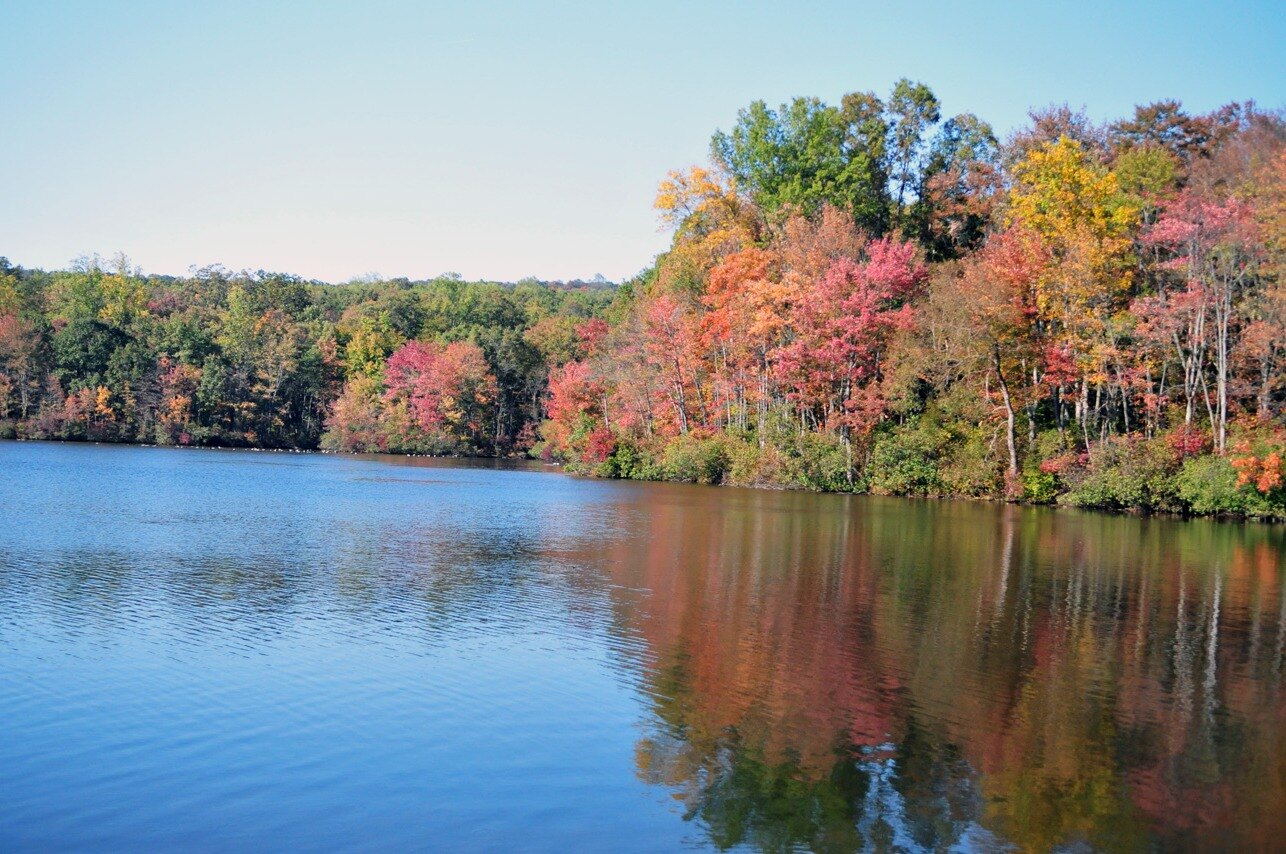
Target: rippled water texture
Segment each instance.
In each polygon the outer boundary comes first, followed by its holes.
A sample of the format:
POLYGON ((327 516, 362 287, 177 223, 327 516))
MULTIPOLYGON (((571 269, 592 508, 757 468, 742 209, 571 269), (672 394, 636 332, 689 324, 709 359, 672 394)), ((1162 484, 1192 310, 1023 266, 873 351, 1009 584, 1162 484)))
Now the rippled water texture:
POLYGON ((1047 849, 1056 846, 1270 849, 1286 837, 1286 606, 1282 530, 1266 526, 1124 518, 1050 510, 578 480, 528 466, 0 442, 0 848, 669 850, 678 847, 1047 849))

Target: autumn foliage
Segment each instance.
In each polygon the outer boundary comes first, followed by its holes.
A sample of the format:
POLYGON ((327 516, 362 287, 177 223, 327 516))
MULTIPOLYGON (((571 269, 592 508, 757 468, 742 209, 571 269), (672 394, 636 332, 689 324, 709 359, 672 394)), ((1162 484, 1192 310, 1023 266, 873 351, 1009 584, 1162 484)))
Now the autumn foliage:
POLYGON ((672 171, 660 181, 655 206, 672 243, 644 272, 619 286, 465 283, 457 276, 326 285, 279 274, 204 268, 182 278, 141 275, 124 260, 81 259, 72 270, 50 273, 0 264, 0 436, 447 454, 535 454, 578 472, 609 476, 912 495, 960 495, 1120 509, 1286 516, 1281 480, 1286 367, 1286 120, 1246 103, 1194 116, 1174 100, 1149 104, 1105 127, 1064 106, 1040 110, 1004 141, 973 113, 948 115, 927 85, 901 79, 887 96, 853 91, 834 104, 803 97, 777 107, 753 102, 712 139, 710 164, 672 171))
POLYGON ((588 340, 604 336, 607 324, 597 316, 612 296, 606 283, 470 283, 449 275, 426 281, 366 281, 329 285, 264 271, 234 273, 219 267, 202 268, 185 277, 144 276, 121 257, 108 261, 96 257, 79 260, 71 270, 51 272, 14 267, 0 258, 0 437, 78 439, 166 444, 306 448, 419 453, 510 454, 529 449, 542 416, 549 369, 585 355, 578 330, 584 327, 588 340))
POLYGON ((1135 116, 1102 129, 1065 107, 1033 114, 1032 125, 999 144, 985 123, 966 114, 942 123, 931 91, 903 80, 886 103, 867 92, 833 108, 809 98, 773 110, 757 103, 741 113, 734 131, 715 135, 713 166, 671 173, 661 184, 656 205, 673 234, 673 247, 617 300, 609 333, 552 375, 542 453, 580 470, 609 475, 915 494, 963 494, 1123 508, 1278 515, 1285 336, 1282 270, 1286 123, 1249 105, 1233 105, 1206 116, 1188 116, 1176 102, 1140 107, 1135 116), (848 173, 863 143, 873 172, 848 173))

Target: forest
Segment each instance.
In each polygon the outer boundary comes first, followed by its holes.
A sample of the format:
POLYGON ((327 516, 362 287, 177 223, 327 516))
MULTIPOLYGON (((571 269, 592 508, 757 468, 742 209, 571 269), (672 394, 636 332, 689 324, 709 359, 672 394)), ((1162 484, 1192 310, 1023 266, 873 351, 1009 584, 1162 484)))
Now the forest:
POLYGON ((530 447, 541 416, 549 364, 578 356, 576 328, 604 311, 613 296, 609 286, 596 282, 506 284, 464 281, 451 273, 428 281, 363 281, 332 285, 264 271, 235 273, 217 266, 193 270, 188 277, 143 276, 122 256, 108 261, 95 257, 80 258, 70 270, 51 273, 17 268, 0 258, 0 436, 177 445, 305 449, 326 448, 424 454, 507 455, 530 447))
POLYGON ((0 437, 438 454, 534 455, 597 476, 899 495, 970 497, 1131 510, 1285 518, 1286 384, 1286 118, 1250 103, 1232 103, 1206 114, 1187 112, 1179 101, 1152 102, 1105 126, 1064 105, 1031 111, 1029 123, 1003 140, 975 114, 946 115, 928 86, 903 79, 885 96, 855 91, 834 104, 803 96, 776 107, 753 102, 711 140, 709 164, 673 171, 660 182, 655 205, 672 243, 646 270, 625 283, 466 282, 455 276, 327 284, 276 273, 200 268, 183 277, 143 275, 124 259, 85 258, 57 273, 0 264, 0 437))

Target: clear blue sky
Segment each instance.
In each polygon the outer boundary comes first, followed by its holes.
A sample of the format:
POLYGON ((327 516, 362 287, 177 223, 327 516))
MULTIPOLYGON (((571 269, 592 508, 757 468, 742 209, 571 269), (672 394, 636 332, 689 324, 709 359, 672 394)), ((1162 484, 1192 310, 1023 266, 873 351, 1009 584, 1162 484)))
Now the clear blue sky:
POLYGON ((0 181, 0 253, 25 266, 65 267, 77 254, 125 252, 148 272, 181 273, 194 263, 281 270, 337 282, 370 272, 421 277, 452 270, 471 278, 629 276, 665 245, 650 206, 656 183, 667 169, 705 161, 710 133, 733 122, 738 109, 758 97, 775 104, 802 93, 833 101, 846 91, 873 89, 883 95, 901 75, 924 81, 938 94, 946 114, 975 111, 1004 134, 1023 122, 1028 107, 1066 101, 1101 120, 1125 114, 1135 103, 1176 96, 1195 112, 1250 97, 1271 108, 1284 103, 1286 16, 1280 2, 877 3, 571 2, 83 2, 0 0, 0 181))

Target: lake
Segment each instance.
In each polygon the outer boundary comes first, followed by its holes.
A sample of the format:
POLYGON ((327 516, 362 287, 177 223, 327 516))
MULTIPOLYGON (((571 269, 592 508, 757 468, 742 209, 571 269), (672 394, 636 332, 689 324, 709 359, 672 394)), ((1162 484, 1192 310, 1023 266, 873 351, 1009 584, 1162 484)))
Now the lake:
POLYGON ((0 849, 375 850, 973 849, 1270 849, 1286 836, 1286 543, 1278 526, 1111 516, 1062 510, 575 479, 533 464, 0 442, 0 849))

